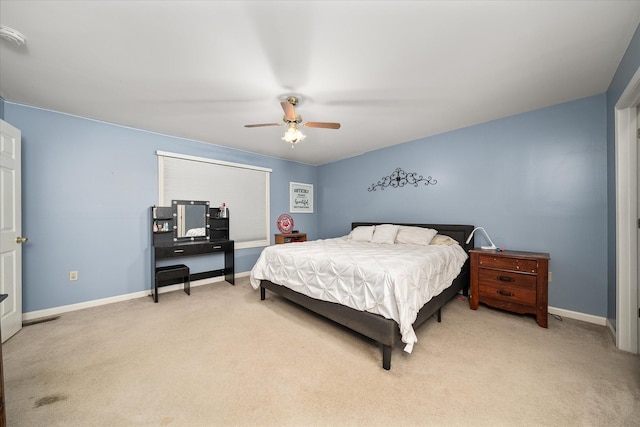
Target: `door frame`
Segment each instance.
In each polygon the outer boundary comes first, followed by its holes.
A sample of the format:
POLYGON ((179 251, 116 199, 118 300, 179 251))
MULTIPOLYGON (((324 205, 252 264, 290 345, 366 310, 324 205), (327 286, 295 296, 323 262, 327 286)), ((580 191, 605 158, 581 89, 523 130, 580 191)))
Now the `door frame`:
POLYGON ((615 151, 616 205, 616 345, 618 349, 639 354, 639 326, 638 312, 639 306, 638 283, 638 243, 637 220, 640 216, 638 210, 638 162, 637 152, 638 148, 637 135, 637 109, 640 102, 640 68, 638 68, 615 106, 615 151))

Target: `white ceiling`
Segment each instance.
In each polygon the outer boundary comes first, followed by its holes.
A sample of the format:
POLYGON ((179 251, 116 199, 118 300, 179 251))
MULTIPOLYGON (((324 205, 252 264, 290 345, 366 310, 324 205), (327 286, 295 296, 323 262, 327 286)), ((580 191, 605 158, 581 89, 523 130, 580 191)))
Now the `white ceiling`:
POLYGON ((0 39, 0 96, 9 101, 161 133, 317 165, 455 129, 605 92, 640 21, 640 1, 252 1, 45 1, 0 0, 0 23, 24 34, 28 42, 22 47, 0 39), (301 128, 308 137, 293 149, 281 139, 286 127, 244 128, 244 124, 282 121, 280 101, 293 94, 302 97, 296 109, 304 121, 341 122, 341 130, 301 128))

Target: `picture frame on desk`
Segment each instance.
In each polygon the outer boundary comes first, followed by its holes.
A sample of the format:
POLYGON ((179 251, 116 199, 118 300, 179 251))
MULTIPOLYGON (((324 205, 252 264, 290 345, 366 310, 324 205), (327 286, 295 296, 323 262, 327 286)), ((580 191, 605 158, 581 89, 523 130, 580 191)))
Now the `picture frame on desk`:
POLYGON ((314 213, 313 198, 313 184, 309 184, 296 182, 290 182, 290 213, 314 213))

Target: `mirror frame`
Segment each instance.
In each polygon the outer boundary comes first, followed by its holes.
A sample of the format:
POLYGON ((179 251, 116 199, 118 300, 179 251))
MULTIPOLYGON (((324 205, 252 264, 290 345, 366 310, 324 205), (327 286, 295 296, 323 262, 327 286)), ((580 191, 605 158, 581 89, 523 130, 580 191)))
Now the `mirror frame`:
POLYGON ((173 237, 174 242, 204 241, 210 241, 210 223, 209 225, 210 212, 209 207, 210 203, 206 201, 178 200, 173 200, 171 202, 174 220, 174 228, 173 232, 174 238, 173 237), (193 205, 204 206, 205 210, 204 221, 205 236, 192 236, 178 237, 179 224, 178 223, 178 209, 180 205, 188 206, 193 205))

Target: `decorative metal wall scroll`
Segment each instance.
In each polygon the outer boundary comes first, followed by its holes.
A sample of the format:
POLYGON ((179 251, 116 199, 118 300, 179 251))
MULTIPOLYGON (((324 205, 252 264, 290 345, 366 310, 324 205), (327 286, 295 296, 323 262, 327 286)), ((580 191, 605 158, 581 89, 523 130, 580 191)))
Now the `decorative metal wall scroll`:
POLYGON ((426 179, 421 175, 419 175, 415 172, 406 172, 401 168, 396 168, 394 172, 388 176, 384 177, 375 184, 372 184, 368 189, 368 191, 376 191, 379 187, 382 191, 387 187, 397 188, 407 185, 412 185, 417 188, 419 184, 430 185, 434 185, 438 182, 429 175, 426 179))

